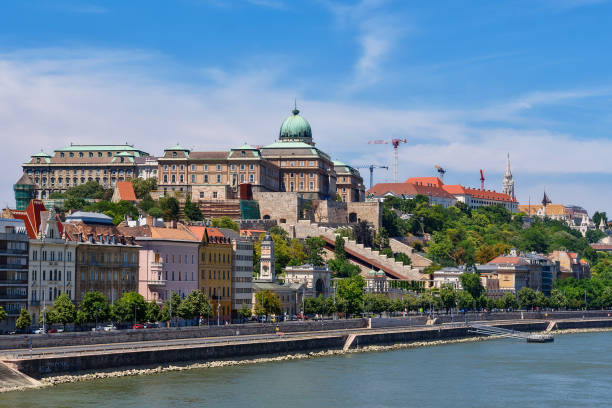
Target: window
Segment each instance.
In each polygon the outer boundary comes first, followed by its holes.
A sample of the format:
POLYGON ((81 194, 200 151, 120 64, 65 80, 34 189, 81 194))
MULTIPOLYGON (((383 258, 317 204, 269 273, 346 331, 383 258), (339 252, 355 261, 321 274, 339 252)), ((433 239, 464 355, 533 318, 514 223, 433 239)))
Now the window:
POLYGON ((240 179, 241 183, 244 183, 245 179, 245 174, 240 174, 240 179))
POLYGON ((89 156, 91 159, 94 155, 93 154, 93 152, 89 152, 89 156))
POLYGON ((294 161, 291 161, 290 164, 291 167, 294 167, 295 163, 294 161))
POLYGON ((315 189, 314 184, 315 183, 311 181, 309 184, 309 186, 310 190, 314 190, 315 189))
POLYGON ((176 175, 173 174, 171 177, 171 181, 172 183, 176 183, 176 175))
POLYGON ((290 178, 294 178, 294 174, 292 171, 290 174, 290 178))
POLYGON ((112 152, 107 152, 107 157, 112 157, 112 152))
POLYGON ((314 161, 310 161, 309 164, 309 166, 315 166, 315 162, 314 161))
POLYGON ((180 168, 181 171, 185 170, 184 169, 184 165, 181 164, 179 168, 180 168))
POLYGON ((201 191, 199 194, 200 198, 203 199, 204 197, 204 192, 201 191))
POLYGON ((254 181, 254 174, 250 174, 249 176, 249 180, 252 184, 254 181))
POLYGON ((304 173, 300 173, 300 178, 304 178, 304 173))
POLYGON ((180 174, 180 183, 183 183, 184 181, 184 175, 182 174, 180 174))
POLYGON ((252 163, 249 167, 250 170, 254 170, 254 166, 252 163))
POLYGON ((164 183, 167 183, 168 181, 168 176, 165 174, 164 173, 163 179, 164 183))
POLYGON ((62 151, 60 154, 60 158, 61 156, 63 158, 65 155, 62 151))
POLYGON ((217 192, 213 192, 213 198, 215 198, 216 200, 217 196, 217 192))
POLYGON ((299 189, 302 190, 304 189, 304 182, 302 181, 300 181, 299 185, 299 189))
POLYGON ((98 152, 98 157, 102 157, 103 156, 102 152, 98 152))
POLYGON ((69 155, 70 157, 74 157, 74 153, 72 152, 70 152, 69 155))
POLYGON ((314 173, 310 173, 309 176, 310 178, 314 178, 315 174, 314 176, 314 173))
POLYGON ((245 165, 243 164, 240 165, 240 170, 244 170, 245 169, 245 165))
POLYGON ((191 175, 191 182, 194 183, 196 182, 196 177, 195 175, 191 175))
POLYGON ((191 170, 194 171, 196 170, 196 165, 192 164, 191 166, 191 170))
POLYGON ((79 152, 79 157, 83 157, 83 155, 84 157, 83 152, 79 152))
POLYGON ((217 171, 221 171, 221 166, 219 163, 217 166, 217 171))
POLYGON ((302 168, 303 167, 305 163, 304 161, 300 161, 299 164, 302 168))
POLYGON ((174 163, 172 166, 172 170, 175 171, 176 170, 176 166, 174 163))
POLYGON ((204 170, 207 171, 208 171, 208 166, 206 163, 204 166, 204 170))
POLYGON ((34 250, 32 254, 32 258, 33 260, 37 260, 38 256, 38 254, 37 250, 34 250))
POLYGON ((219 174, 217 174, 216 178, 216 182, 219 183, 221 183, 221 175, 219 174))
POLYGON ((169 168, 169 166, 168 165, 164 165, 164 170, 166 170, 166 172, 169 168))
POLYGON ((204 183, 208 183, 209 182, 209 178, 207 174, 205 174, 204 177, 204 183))

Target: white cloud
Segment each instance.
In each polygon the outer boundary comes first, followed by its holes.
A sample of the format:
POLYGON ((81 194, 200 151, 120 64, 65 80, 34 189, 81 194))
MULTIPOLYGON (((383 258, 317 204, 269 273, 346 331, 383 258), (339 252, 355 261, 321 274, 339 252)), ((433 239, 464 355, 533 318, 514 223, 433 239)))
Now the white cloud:
MULTIPOLYGON (((212 82, 207 85, 193 85, 164 79, 154 67, 169 63, 165 56, 138 51, 87 50, 69 51, 56 50, 38 50, 0 55, 0 121, 2 125, 3 155, 0 165, 0 205, 13 205, 12 184, 21 176, 20 165, 41 148, 48 153, 70 143, 131 143, 153 154, 161 154, 163 148, 178 143, 199 149, 226 149, 246 142, 265 145, 276 140, 281 122, 289 113, 296 90, 275 87, 278 71, 264 69, 236 74, 223 71, 213 67, 200 69, 212 82)), ((368 140, 407 137, 410 143, 400 146, 400 179, 420 175, 433 175, 433 164, 439 164, 448 169, 447 177, 455 182, 476 185, 470 175, 483 168, 493 181, 503 172, 506 152, 510 152, 520 200, 527 200, 526 188, 537 188, 540 177, 555 180, 560 191, 550 190, 550 194, 592 209, 602 209, 601 187, 591 181, 591 174, 610 175, 612 171, 608 161, 612 140, 576 139, 572 135, 535 127, 519 130, 510 126, 475 126, 471 123, 482 114, 482 110, 398 109, 333 100, 303 99, 298 93, 299 108, 311 124, 317 145, 335 158, 354 165, 379 164, 393 166, 393 157, 391 145, 367 145, 368 140), (584 180, 580 197, 575 197, 571 191, 562 189, 564 177, 584 180)), ((553 99, 534 92, 523 99, 530 105, 582 97, 584 91, 557 92, 553 99)), ((393 168, 389 172, 378 171, 375 176, 379 181, 392 179, 393 168)), ((368 173, 363 170, 364 179, 368 182, 368 173)))
POLYGON ((345 30, 356 29, 356 41, 360 48, 360 54, 354 66, 354 75, 352 81, 348 86, 348 90, 355 90, 370 86, 379 82, 383 76, 384 66, 388 56, 406 30, 406 19, 401 20, 385 9, 388 2, 384 0, 362 0, 358 3, 350 6, 331 2, 326 3, 336 16, 341 28, 345 30))

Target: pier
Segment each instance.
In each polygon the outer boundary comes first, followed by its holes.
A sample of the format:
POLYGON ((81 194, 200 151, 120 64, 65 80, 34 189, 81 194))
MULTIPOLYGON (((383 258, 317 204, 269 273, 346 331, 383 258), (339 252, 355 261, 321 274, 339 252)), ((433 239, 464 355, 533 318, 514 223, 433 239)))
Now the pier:
POLYGON ((520 339, 532 343, 539 343, 554 342, 554 337, 549 334, 536 334, 527 332, 523 332, 499 327, 486 325, 481 323, 468 323, 468 332, 473 333, 490 336, 498 336, 507 338, 520 339))

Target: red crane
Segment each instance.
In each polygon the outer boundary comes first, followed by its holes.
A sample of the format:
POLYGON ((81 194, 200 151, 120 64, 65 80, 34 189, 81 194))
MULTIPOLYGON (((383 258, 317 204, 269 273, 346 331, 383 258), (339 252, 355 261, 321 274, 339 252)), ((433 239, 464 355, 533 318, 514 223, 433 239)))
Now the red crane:
POLYGON ((378 140, 368 141, 368 144, 392 144, 394 151, 394 180, 397 184, 398 180, 398 148, 400 143, 407 143, 407 139, 399 139, 395 138, 390 140, 378 140))
POLYGON ((484 190, 484 184, 485 180, 484 176, 483 171, 484 170, 480 169, 480 176, 481 186, 481 190, 484 190))

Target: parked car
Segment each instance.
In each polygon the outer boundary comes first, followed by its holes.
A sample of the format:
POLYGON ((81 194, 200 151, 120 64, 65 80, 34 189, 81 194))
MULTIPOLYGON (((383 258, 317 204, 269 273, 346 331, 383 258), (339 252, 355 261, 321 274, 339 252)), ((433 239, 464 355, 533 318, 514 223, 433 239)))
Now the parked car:
POLYGON ((42 328, 38 328, 33 331, 34 334, 44 334, 45 332, 46 331, 42 328))
POLYGON ((58 333, 58 330, 54 328, 49 328, 51 329, 48 329, 47 333, 58 333))
POLYGON ((146 327, 142 324, 136 324, 132 326, 132 329, 143 329, 146 327))
POLYGON ((91 331, 104 331, 104 326, 103 326, 100 325, 96 327, 91 329, 91 331))
POLYGON ((103 330, 106 331, 112 331, 117 330, 117 327, 113 324, 109 324, 111 325, 104 326, 103 330))
POLYGON ((156 323, 146 323, 145 325, 144 323, 144 328, 148 329, 153 328, 157 328, 160 326, 156 323))

